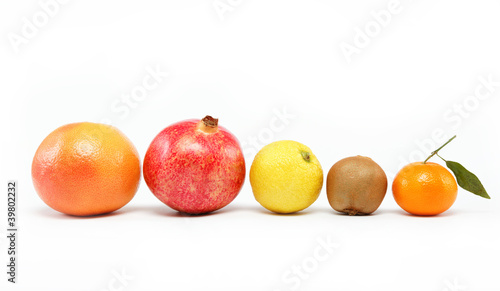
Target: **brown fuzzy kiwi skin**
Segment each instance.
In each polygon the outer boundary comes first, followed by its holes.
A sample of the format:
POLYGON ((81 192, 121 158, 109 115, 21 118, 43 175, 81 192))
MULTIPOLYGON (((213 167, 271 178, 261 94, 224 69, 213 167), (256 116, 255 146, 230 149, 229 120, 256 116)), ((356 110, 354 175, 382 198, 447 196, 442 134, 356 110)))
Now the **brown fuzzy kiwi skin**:
POLYGON ((387 177, 382 168, 369 157, 357 156, 342 159, 332 166, 327 176, 326 187, 328 200, 332 208, 337 211, 351 215, 367 215, 372 213, 378 209, 382 202, 387 191, 388 182, 387 177))

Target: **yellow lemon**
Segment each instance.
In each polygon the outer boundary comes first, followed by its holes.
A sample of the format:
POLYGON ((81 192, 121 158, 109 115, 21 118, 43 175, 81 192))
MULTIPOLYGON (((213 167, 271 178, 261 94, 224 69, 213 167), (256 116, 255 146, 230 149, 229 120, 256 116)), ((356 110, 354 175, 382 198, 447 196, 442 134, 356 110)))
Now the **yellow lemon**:
POLYGON ((322 168, 317 158, 308 147, 298 142, 292 141, 278 141, 270 144, 261 149, 255 157, 250 170, 250 181, 255 198, 262 206, 271 211, 278 213, 293 213, 304 209, 308 207, 317 200, 323 185, 323 173, 322 168))

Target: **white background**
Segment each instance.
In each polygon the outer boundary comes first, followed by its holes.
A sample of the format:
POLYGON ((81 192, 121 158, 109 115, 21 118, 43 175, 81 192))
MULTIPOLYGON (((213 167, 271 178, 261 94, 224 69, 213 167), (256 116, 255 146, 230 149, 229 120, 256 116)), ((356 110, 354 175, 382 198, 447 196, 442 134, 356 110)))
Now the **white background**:
MULTIPOLYGON (((482 101, 474 95, 482 77, 500 81, 499 2, 495 0, 465 1, 402 1, 385 25, 375 24, 373 11, 387 10, 389 1, 328 1, 322 0, 228 1, 233 9, 219 16, 211 0, 167 1, 68 1, 43 23, 39 1, 4 1, 0 4, 1 164, 1 184, 12 178, 19 180, 19 284, 8 284, 2 274, 1 290, 440 290, 499 290, 498 265, 500 258, 499 124, 500 86, 494 87, 482 101), (270 214, 254 200, 248 178, 239 196, 227 208, 207 216, 187 217, 172 211, 153 196, 143 181, 135 198, 121 210, 105 217, 75 218, 59 214, 45 205, 35 193, 30 176, 32 158, 42 139, 59 126, 77 121, 110 122, 123 131, 134 143, 142 157, 154 136, 168 124, 190 118, 203 118, 207 113, 220 118, 220 124, 233 132, 244 146, 248 170, 256 150, 274 140, 290 139, 305 143, 317 155, 326 173, 337 160, 357 154, 370 156, 384 168, 390 178, 407 162, 420 159, 454 134, 459 136, 441 152, 443 157, 460 162, 480 177, 493 199, 486 200, 461 190, 454 207, 442 215, 428 218, 409 216, 395 204, 390 188, 379 210, 369 217, 348 217, 336 214, 329 206, 324 188, 317 202, 300 214, 283 216, 270 214), (155 68, 168 73, 140 102, 123 103, 155 68), (367 25, 372 28, 370 40, 347 60, 340 46, 353 44, 367 25), (314 251, 329 239, 339 245, 320 263, 314 258, 314 251), (23 28, 37 15, 41 17, 35 32, 23 37, 23 28), (291 273, 296 265, 307 271, 301 278, 291 273), (116 280, 116 274, 124 271, 129 278, 123 282, 116 280), (12 44, 14 35, 25 38, 21 45, 12 44), (285 123, 277 117, 285 110, 290 115, 285 123), (249 145, 253 138, 259 146, 249 145)), ((0 223, 2 267, 7 260, 4 222, 0 223)), ((5 219, 7 195, 2 195, 0 218, 5 219)))

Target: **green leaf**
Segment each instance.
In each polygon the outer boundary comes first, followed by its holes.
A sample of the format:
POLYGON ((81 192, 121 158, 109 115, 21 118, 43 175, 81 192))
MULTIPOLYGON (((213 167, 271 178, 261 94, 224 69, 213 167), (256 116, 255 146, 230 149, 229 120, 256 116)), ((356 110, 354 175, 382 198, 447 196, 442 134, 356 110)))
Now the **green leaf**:
POLYGON ((464 189, 472 193, 487 199, 491 199, 480 181, 477 176, 466 169, 460 164, 456 162, 450 161, 446 161, 447 167, 452 170, 455 175, 457 179, 458 185, 464 189))

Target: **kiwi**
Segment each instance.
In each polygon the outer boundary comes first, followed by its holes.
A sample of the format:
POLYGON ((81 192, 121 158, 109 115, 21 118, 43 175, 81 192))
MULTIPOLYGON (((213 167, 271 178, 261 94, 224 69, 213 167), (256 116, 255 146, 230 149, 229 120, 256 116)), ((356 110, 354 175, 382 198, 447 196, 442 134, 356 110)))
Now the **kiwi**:
POLYGON ((337 211, 351 215, 367 215, 372 213, 378 209, 384 198, 387 190, 387 178, 385 173, 382 168, 369 157, 355 156, 343 159, 334 164, 331 168, 328 174, 326 184, 327 197, 332 208, 337 211))

